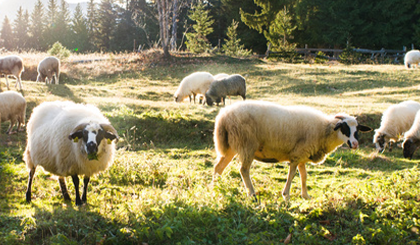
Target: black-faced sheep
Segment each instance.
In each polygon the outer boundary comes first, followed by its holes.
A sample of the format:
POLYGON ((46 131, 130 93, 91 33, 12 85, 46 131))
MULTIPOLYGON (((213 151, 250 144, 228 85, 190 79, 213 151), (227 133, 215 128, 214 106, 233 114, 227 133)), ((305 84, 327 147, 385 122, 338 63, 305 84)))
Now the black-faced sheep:
POLYGON ((37 72, 38 70, 37 82, 44 82, 44 80, 46 84, 50 83, 51 84, 59 84, 60 66, 60 61, 58 58, 54 57, 45 57, 38 65, 37 72))
POLYGON ((97 107, 90 105, 76 104, 72 102, 64 102, 56 101, 54 102, 45 102, 35 108, 27 125, 27 133, 28 137, 26 149, 24 153, 24 160, 29 171, 29 177, 26 198, 27 202, 31 202, 31 187, 34 174, 37 166, 41 166, 47 171, 55 175, 59 176, 59 182, 62 193, 66 201, 71 201, 70 197, 68 193, 65 181, 65 176, 71 176, 75 186, 76 196, 76 205, 81 205, 87 201, 87 188, 91 176, 105 169, 112 164, 114 156, 115 148, 114 139, 118 141, 118 135, 116 130, 111 125, 107 118, 105 118, 97 107), (79 189, 79 180, 78 175, 84 175, 84 185, 82 198, 80 198, 79 189))
POLYGON ((14 125, 17 123, 17 131, 21 131, 21 125, 25 124, 26 110, 27 103, 25 99, 21 94, 14 91, 8 91, 0 93, 0 122, 10 121, 10 125, 7 131, 8 134, 12 134, 14 132, 12 130, 14 125))
POLYGON ((6 79, 6 81, 7 89, 10 90, 8 79, 8 75, 12 75, 16 77, 17 81, 15 86, 17 89, 17 84, 19 84, 20 91, 21 89, 22 91, 21 74, 24 70, 23 61, 21 57, 14 55, 9 55, 11 56, 6 56, 2 58, 0 58, 0 74, 4 74, 6 79))
POLYGON ((175 102, 181 103, 186 97, 189 97, 191 104, 191 95, 193 95, 194 102, 195 104, 195 99, 197 94, 201 94, 204 95, 209 88, 210 84, 214 81, 214 78, 210 73, 206 72, 196 72, 189 75, 182 80, 177 90, 174 95, 175 102))
POLYGON ((408 69, 412 67, 413 65, 417 67, 420 61, 420 51, 418 50, 412 50, 408 52, 407 52, 404 57, 404 63, 406 68, 408 69))
POLYGON ((257 101, 248 101, 234 104, 221 110, 215 120, 214 140, 218 158, 215 167, 213 181, 216 181, 217 174, 221 174, 236 154, 241 162, 240 172, 245 186, 248 190, 248 194, 255 197, 255 192, 250 177, 250 168, 254 159, 263 162, 272 163, 286 161, 290 162, 287 181, 282 193, 284 200, 289 200, 290 187, 297 168, 301 176, 302 190, 301 196, 305 199, 309 198, 306 185, 307 174, 305 164, 309 162, 316 164, 322 163, 328 154, 332 152, 339 146, 346 142, 350 148, 354 149, 358 147, 358 131, 366 132, 372 130, 368 127, 358 124, 355 118, 344 114, 339 114, 335 116, 329 116, 317 110, 308 107, 298 106, 282 106, 272 103, 257 101))
POLYGON ((225 102, 226 96, 233 96, 237 95, 241 96, 245 101, 246 97, 246 86, 245 79, 240 75, 234 74, 215 81, 211 83, 209 88, 205 95, 207 104, 211 106, 215 103, 219 104, 222 100, 225 106, 225 102))
POLYGON ((397 142, 405 132, 409 130, 413 124, 416 114, 420 109, 420 103, 413 101, 406 101, 398 104, 392 105, 386 109, 382 116, 380 128, 376 129, 373 141, 376 147, 379 152, 383 152, 388 144, 390 152, 392 149, 392 143, 397 142))
POLYGON ((416 114, 414 121, 411 127, 408 131, 404 133, 404 140, 402 145, 403 147, 403 154, 405 158, 407 158, 411 159, 413 155, 416 150, 420 145, 420 112, 419 110, 416 114))

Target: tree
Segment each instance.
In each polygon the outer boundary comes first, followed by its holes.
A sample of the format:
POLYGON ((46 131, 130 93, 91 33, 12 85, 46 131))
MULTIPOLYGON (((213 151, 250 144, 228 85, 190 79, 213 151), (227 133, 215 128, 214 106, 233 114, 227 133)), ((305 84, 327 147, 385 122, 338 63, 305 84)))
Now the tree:
POLYGON ((74 51, 79 52, 87 51, 88 47, 89 38, 88 31, 87 23, 86 19, 83 15, 82 9, 81 8, 80 3, 78 3, 75 9, 75 11, 73 15, 71 28, 72 32, 72 43, 71 47, 72 47, 74 51))
POLYGON ((222 47, 222 51, 227 55, 234 56, 247 56, 252 52, 244 49, 244 45, 241 45, 241 39, 238 39, 236 29, 237 31, 238 24, 239 23, 234 20, 232 20, 232 24, 228 27, 227 34, 228 39, 225 39, 225 43, 222 47))
POLYGON ((291 22, 292 19, 287 10, 285 6, 284 9, 278 12, 272 24, 269 28, 268 31, 264 30, 264 35, 273 46, 273 51, 288 52, 294 52, 296 45, 291 43, 290 45, 289 40, 294 29, 296 29, 296 26, 293 26, 291 22))
POLYGON ((7 49, 8 50, 12 50, 15 46, 15 45, 12 28, 9 20, 7 16, 6 15, 2 24, 1 34, 1 38, 3 41, 3 47, 7 49))
POLYGON ((213 32, 213 28, 211 26, 214 22, 209 15, 209 11, 205 9, 204 3, 199 2, 198 4, 193 7, 188 16, 191 20, 195 22, 193 25, 194 32, 187 33, 186 36, 187 39, 186 44, 188 50, 194 53, 202 53, 208 51, 211 47, 210 43, 206 37, 209 34, 213 32))
POLYGON ((113 4, 113 0, 102 0, 100 4, 98 21, 98 34, 99 48, 104 51, 109 51, 111 47, 111 41, 113 37, 113 32, 115 28, 115 24, 116 16, 114 10, 113 4))
POLYGON ((116 5, 116 14, 118 19, 114 33, 114 37, 111 44, 111 49, 116 51, 120 51, 131 50, 138 48, 133 46, 136 44, 137 46, 137 41, 139 34, 139 30, 134 22, 132 18, 133 13, 131 10, 129 2, 127 0, 125 8, 120 6, 116 5))
POLYGON ((58 9, 57 0, 49 0, 47 7, 46 15, 45 30, 45 42, 47 43, 47 47, 48 46, 52 45, 54 42, 58 40, 59 34, 58 32, 57 34, 57 21, 58 9))
POLYGON ((31 23, 29 31, 30 33, 30 44, 31 48, 33 48, 37 50, 45 50, 46 48, 43 37, 44 37, 45 24, 44 21, 44 8, 42 3, 41 0, 38 0, 36 3, 34 8, 31 14, 31 23))
POLYGON ((70 46, 72 42, 70 38, 70 25, 69 27, 70 19, 70 15, 67 2, 65 0, 61 0, 60 5, 59 11, 57 17, 57 22, 55 30, 55 35, 56 33, 57 37, 54 43, 58 41, 64 45, 66 47, 70 46))
POLYGON ((22 8, 23 7, 19 7, 14 23, 14 33, 16 44, 16 48, 19 49, 23 49, 27 48, 29 36, 28 34, 29 26, 29 14, 27 10, 24 12, 22 8))
POLYGON ((86 22, 88 33, 88 38, 89 42, 87 46, 87 49, 92 51, 97 50, 98 46, 99 48, 98 41, 98 22, 99 24, 98 17, 98 12, 96 4, 94 0, 90 0, 88 4, 87 14, 86 18, 86 22))

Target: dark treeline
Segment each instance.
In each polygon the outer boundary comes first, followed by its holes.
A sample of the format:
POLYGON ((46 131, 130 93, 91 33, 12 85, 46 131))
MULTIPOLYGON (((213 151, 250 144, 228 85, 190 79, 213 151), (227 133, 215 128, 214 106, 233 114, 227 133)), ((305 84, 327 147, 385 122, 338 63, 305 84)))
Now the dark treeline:
POLYGON ((3 21, 0 33, 0 46, 8 50, 34 50, 45 51, 58 41, 68 49, 79 52, 106 51, 130 51, 137 48, 166 47, 170 50, 186 50, 185 39, 186 33, 193 31, 193 22, 189 17, 192 8, 199 1, 204 3, 206 9, 214 22, 212 25, 213 31, 206 36, 212 47, 219 47, 224 44, 228 27, 234 20, 239 22, 237 30, 238 37, 246 48, 258 53, 265 52, 269 43, 278 50, 303 46, 307 43, 310 47, 329 48, 344 48, 349 46, 373 49, 387 48, 392 49, 400 49, 404 46, 418 45, 420 38, 420 4, 418 0, 373 0, 369 1, 361 0, 206 0, 102 0, 98 3, 90 0, 85 14, 79 5, 74 12, 70 14, 67 3, 63 0, 49 0, 45 7, 39 0, 31 13, 22 7, 17 12, 12 23, 7 16, 3 21))

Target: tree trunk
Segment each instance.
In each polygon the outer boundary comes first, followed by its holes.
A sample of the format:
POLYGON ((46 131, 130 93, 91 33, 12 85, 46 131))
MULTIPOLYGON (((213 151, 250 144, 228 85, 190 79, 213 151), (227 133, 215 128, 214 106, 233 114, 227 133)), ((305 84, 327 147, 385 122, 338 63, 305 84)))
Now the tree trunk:
POLYGON ((157 6, 159 17, 159 25, 160 29, 161 45, 163 50, 164 56, 165 57, 170 57, 169 48, 168 36, 169 32, 168 27, 168 12, 169 0, 157 0, 157 6))
POLYGON ((176 51, 176 46, 177 46, 176 42, 177 38, 177 27, 178 9, 178 0, 173 0, 173 7, 172 24, 172 29, 171 46, 171 51, 176 51))

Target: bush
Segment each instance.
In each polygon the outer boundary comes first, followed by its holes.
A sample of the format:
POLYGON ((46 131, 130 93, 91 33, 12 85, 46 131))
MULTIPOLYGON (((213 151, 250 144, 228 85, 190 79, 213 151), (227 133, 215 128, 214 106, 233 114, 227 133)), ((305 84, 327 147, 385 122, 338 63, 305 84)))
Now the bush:
POLYGON ((63 60, 69 57, 70 55, 70 51, 66 48, 59 42, 55 42, 51 48, 47 51, 49 55, 54 56, 60 59, 61 60, 63 60))
POLYGON ((348 46, 348 47, 344 49, 342 53, 339 55, 340 59, 340 62, 346 64, 357 64, 361 62, 362 55, 361 54, 354 51, 354 47, 352 47, 348 46))

